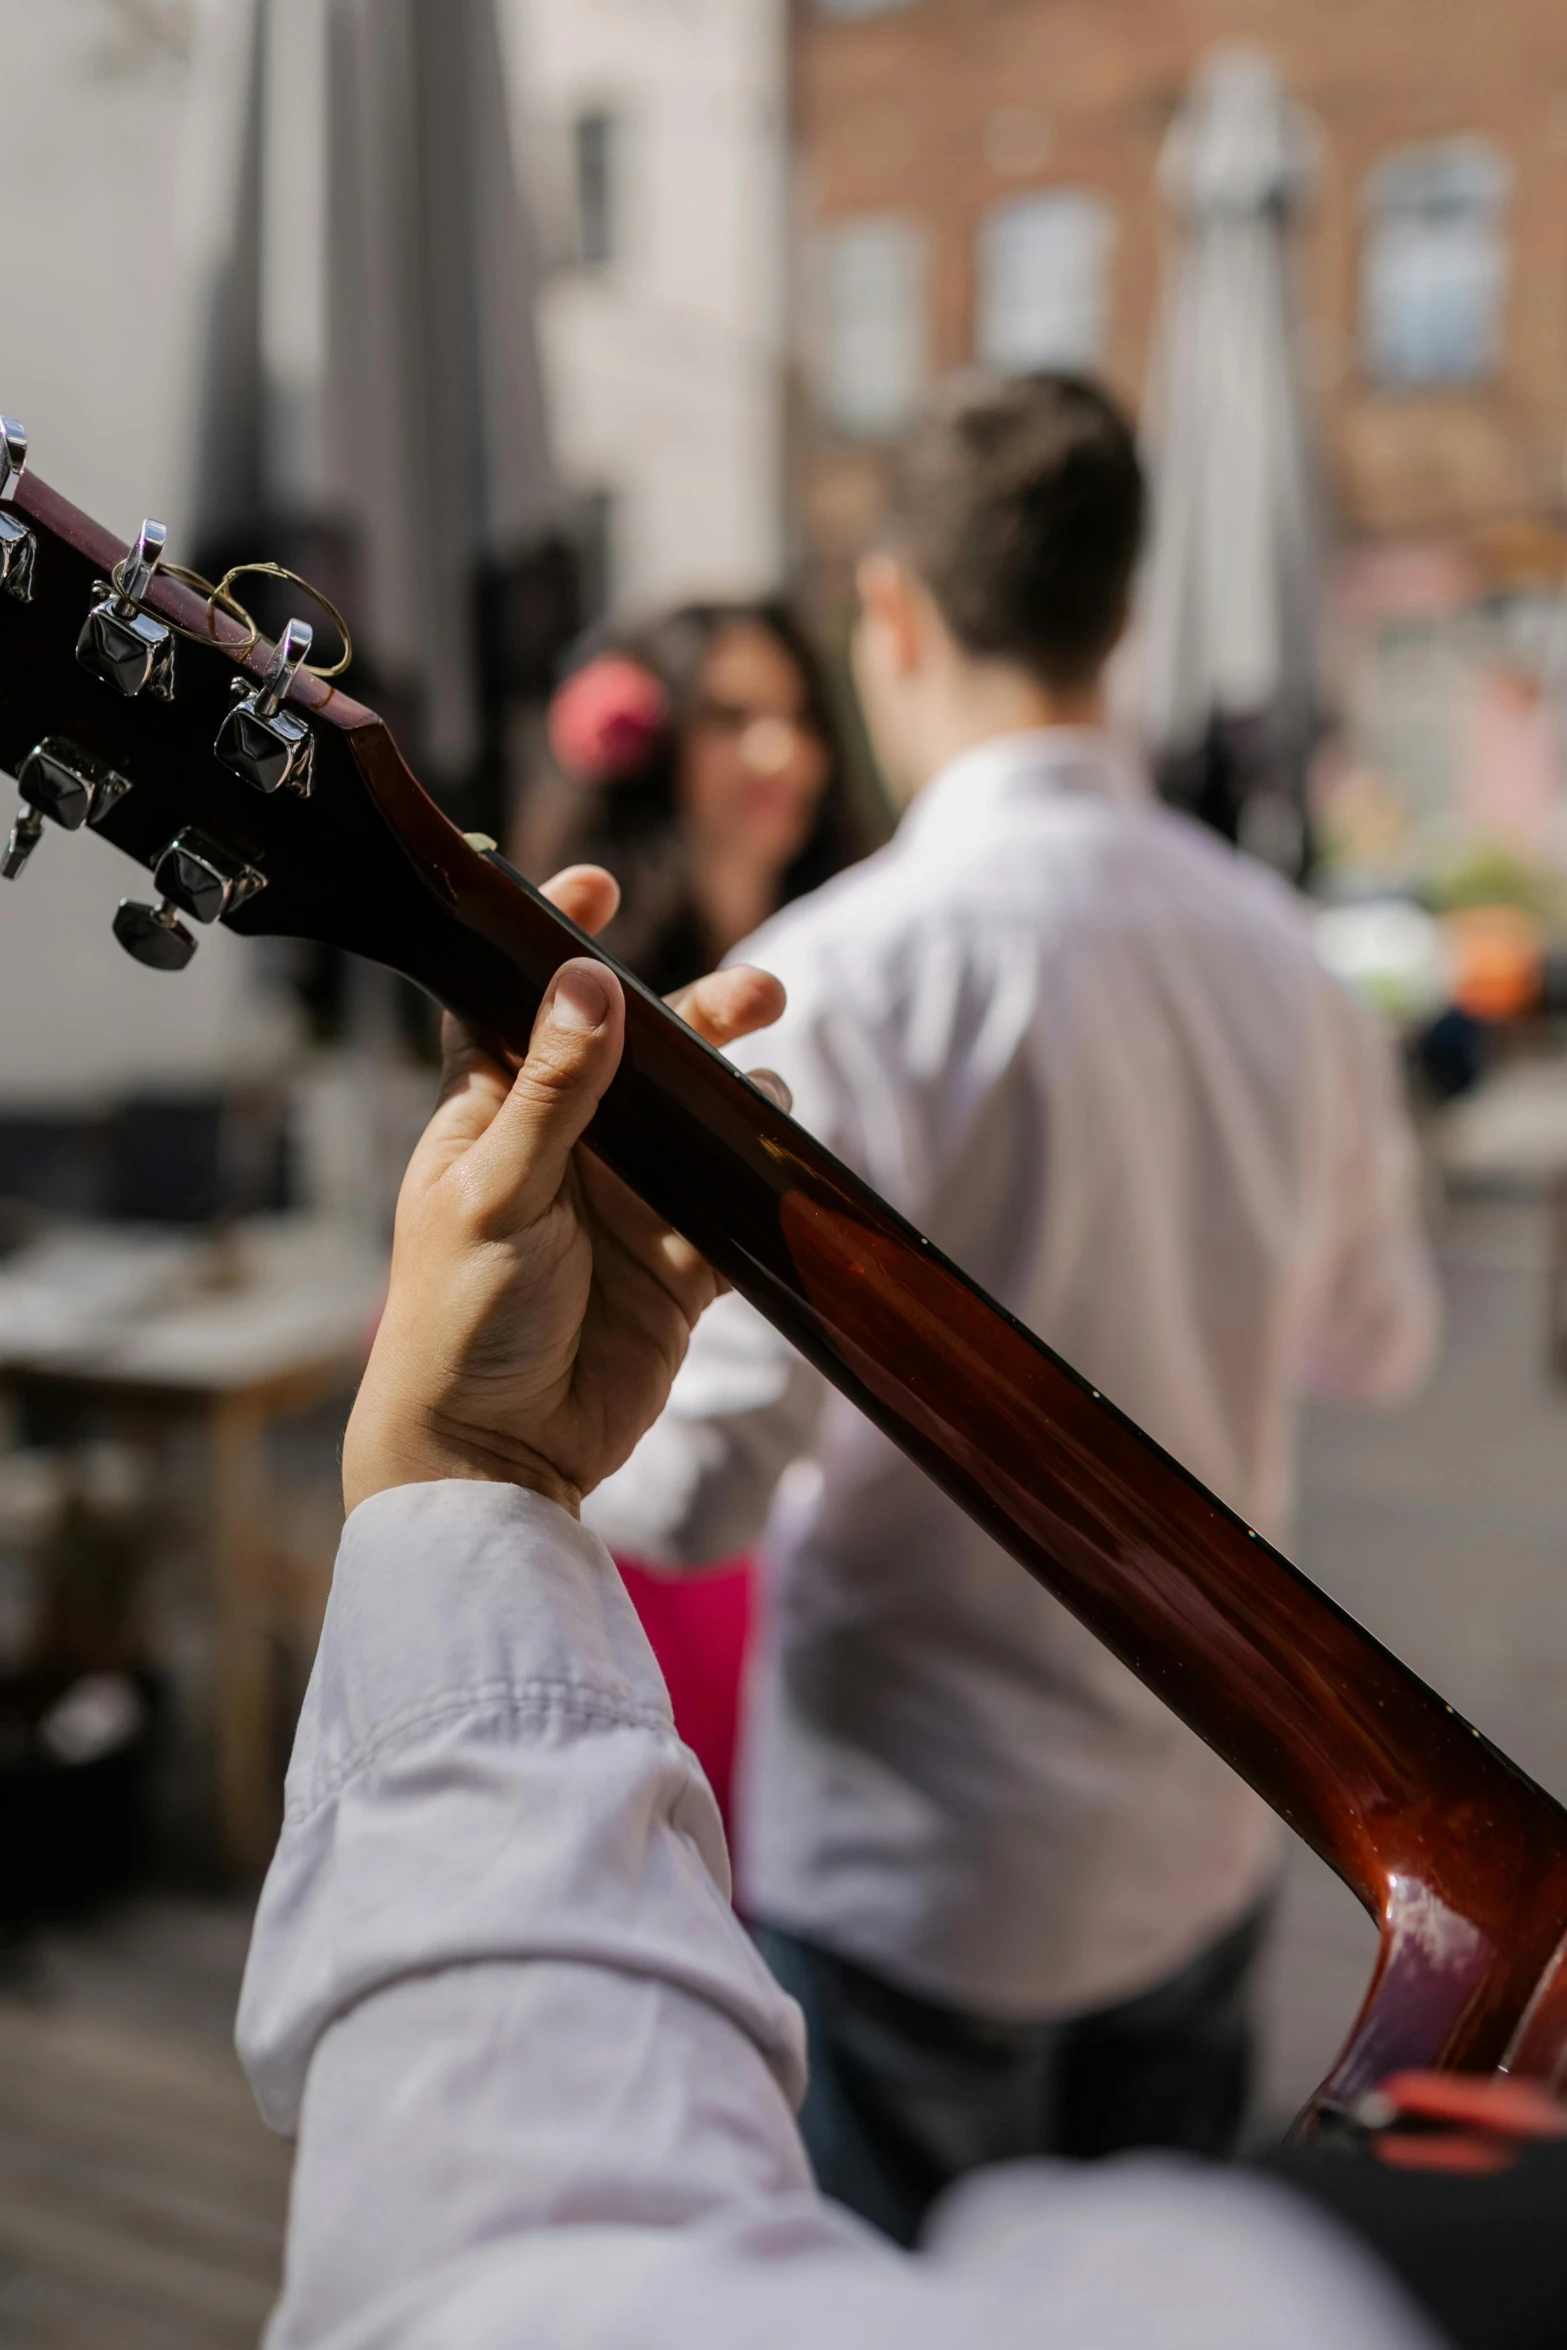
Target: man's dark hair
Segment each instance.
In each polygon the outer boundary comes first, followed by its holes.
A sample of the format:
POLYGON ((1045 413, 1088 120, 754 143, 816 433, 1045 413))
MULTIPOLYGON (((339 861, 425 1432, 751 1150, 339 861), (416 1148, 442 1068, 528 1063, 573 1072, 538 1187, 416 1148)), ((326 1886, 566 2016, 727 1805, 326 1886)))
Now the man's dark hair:
POLYGON ((1053 689, 1087 684, 1108 656, 1123 622, 1143 525, 1145 490, 1131 425, 1118 404, 1086 377, 1040 372, 1009 380, 962 376, 939 390, 899 460, 892 502, 891 541, 926 583, 955 638, 970 654, 1016 662, 1053 689))

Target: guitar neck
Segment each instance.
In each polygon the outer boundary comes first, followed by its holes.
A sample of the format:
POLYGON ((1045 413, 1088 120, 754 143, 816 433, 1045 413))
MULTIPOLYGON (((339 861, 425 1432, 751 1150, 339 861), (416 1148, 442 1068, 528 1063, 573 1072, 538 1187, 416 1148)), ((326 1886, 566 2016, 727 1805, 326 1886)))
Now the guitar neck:
MULTIPOLYGON (((589 1134, 590 1145, 680 1232, 847 1397, 1228 1763, 1385 1919, 1393 1886, 1415 1885, 1458 1918, 1516 1899, 1520 1881, 1546 1887, 1540 1934, 1558 1935, 1567 1898, 1567 1815, 1422 1682, 1074 1371, 940 1255, 850 1172, 630 979, 624 1064, 589 1134)), ((522 1054, 541 992, 562 959, 598 949, 507 868, 469 856, 445 860, 452 921, 430 935, 417 977, 514 1057, 522 1054)), ((1540 1971, 1532 1942, 1519 1965, 1540 1971)))

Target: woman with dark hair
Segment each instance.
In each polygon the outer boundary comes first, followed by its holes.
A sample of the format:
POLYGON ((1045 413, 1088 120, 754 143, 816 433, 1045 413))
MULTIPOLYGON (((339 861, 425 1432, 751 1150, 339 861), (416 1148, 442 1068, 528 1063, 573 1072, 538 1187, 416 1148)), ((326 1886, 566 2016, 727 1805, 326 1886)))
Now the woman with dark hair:
POLYGON ((622 908, 605 939, 610 949, 660 993, 685 984, 713 965, 782 905, 829 880, 869 846, 855 818, 822 665, 800 623, 781 600, 691 603, 620 637, 577 670, 558 691, 549 718, 550 746, 572 800, 548 861, 577 860, 605 865, 622 885, 622 908))
MULTIPOLYGON (((558 691, 549 713, 549 747, 570 795, 563 825, 530 859, 542 872, 574 860, 603 865, 621 882, 622 906, 602 941, 650 987, 667 994, 710 969, 781 906, 830 879, 869 847, 855 818, 821 662, 787 605, 765 601, 691 603, 617 639, 580 666, 558 691)), ((667 1580, 622 1558, 621 1572, 665 1674, 681 1735, 703 1763, 726 1818, 753 1583, 748 1561, 695 1579, 667 1580)))

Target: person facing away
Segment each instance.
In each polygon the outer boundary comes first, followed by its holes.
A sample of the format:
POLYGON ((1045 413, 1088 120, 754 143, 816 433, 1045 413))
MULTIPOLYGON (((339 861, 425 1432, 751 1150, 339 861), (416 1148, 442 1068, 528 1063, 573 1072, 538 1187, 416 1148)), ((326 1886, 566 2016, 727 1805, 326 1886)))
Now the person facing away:
POLYGON ((558 863, 592 862, 612 872, 622 898, 605 944, 657 993, 683 987, 714 965, 782 906, 833 877, 869 847, 851 799, 842 744, 822 663, 805 630, 783 599, 686 603, 618 636, 569 676, 553 700, 547 732, 566 795, 533 858, 541 870, 558 863))
MULTIPOLYGON (((829 879, 864 851, 826 678, 810 638, 785 601, 765 600, 686 603, 614 637, 568 676, 551 703, 547 733, 565 797, 548 847, 541 839, 533 853, 539 869, 558 862, 591 862, 613 872, 622 894, 604 943, 660 994, 690 984, 784 904, 829 879)), ((705 1766, 727 1824, 743 1659, 753 1612, 753 1574, 743 1557, 683 1584, 646 1573, 632 1553, 617 1560, 669 1685, 679 1728, 705 1766)))
MULTIPOLYGON (((1103 669, 1124 627, 1145 499, 1130 426, 1087 380, 1048 374, 999 383, 969 378, 941 393, 904 455, 884 544, 861 565, 856 674, 882 769, 910 806, 890 846, 763 926, 744 952, 784 980, 789 1007, 764 1047, 804 1122, 961 1266, 1270 1540, 1287 1540, 1301 1392, 1391 1400, 1424 1371, 1436 1333, 1432 1277, 1417 1221, 1413 1151, 1385 1038, 1319 964, 1303 907, 1278 879, 1154 799, 1105 728, 1103 669)), ((934 2194, 978 2163, 1045 2152, 1092 2156, 1143 2143, 1228 2152, 1242 2124, 1249 2068, 1248 1988, 1279 1856, 1272 1822, 1252 1793, 737 1297, 704 1321, 662 1418, 586 1510, 601 1536, 678 1571, 765 1540, 765 1595, 748 1692, 737 1796, 738 1899, 769 1962, 807 2014, 813 2072, 801 2123, 823 2188, 907 2242, 934 2194)))

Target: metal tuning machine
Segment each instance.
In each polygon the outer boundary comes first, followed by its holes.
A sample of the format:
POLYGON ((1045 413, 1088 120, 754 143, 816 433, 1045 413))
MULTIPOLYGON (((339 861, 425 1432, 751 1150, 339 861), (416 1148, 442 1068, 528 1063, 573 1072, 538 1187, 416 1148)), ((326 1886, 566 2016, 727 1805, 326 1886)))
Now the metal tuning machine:
POLYGON ((37 548, 35 536, 15 515, 5 510, 26 465, 28 443, 25 429, 12 419, 0 417, 0 587, 20 602, 32 601, 37 548))
POLYGON ((100 760, 61 737, 46 737, 24 759, 17 776, 21 807, 0 860, 0 877, 15 878, 22 870, 41 836, 44 816, 68 831, 98 824, 130 787, 128 779, 100 760))
POLYGON ((161 896, 158 906, 131 900, 122 901, 113 920, 114 935, 126 951, 149 968, 171 971, 183 970, 196 952, 196 941, 179 916, 183 912, 201 924, 210 924, 233 912, 265 886, 264 875, 232 856, 196 830, 185 830, 160 854, 153 877, 161 896))
POLYGON ((115 567, 111 582, 95 582, 90 608, 77 642, 77 657, 94 675, 129 699, 145 692, 164 700, 173 699, 175 683, 175 642, 170 627, 142 608, 142 600, 164 554, 168 534, 163 524, 148 518, 126 557, 115 567))
POLYGON ((304 621, 290 619, 273 652, 262 683, 253 689, 244 678, 234 680, 236 703, 223 720, 215 745, 216 756, 227 769, 257 790, 270 795, 285 787, 307 797, 312 785, 314 738, 307 723, 283 706, 292 685, 313 644, 313 631, 304 621))

